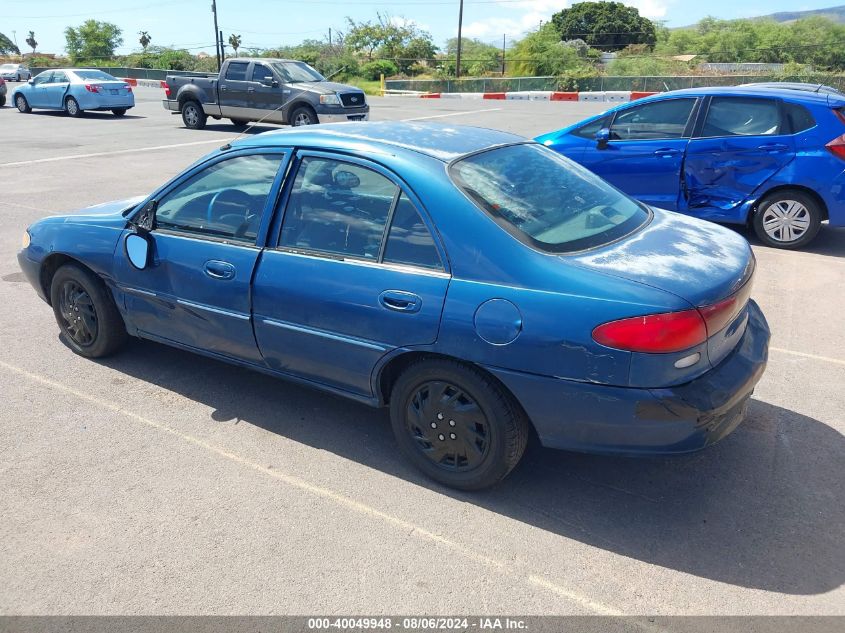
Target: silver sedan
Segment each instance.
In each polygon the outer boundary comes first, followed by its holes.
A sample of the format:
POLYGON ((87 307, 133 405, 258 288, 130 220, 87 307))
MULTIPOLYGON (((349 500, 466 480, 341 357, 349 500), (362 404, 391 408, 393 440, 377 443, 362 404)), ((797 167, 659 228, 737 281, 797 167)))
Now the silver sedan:
POLYGON ((11 63, 8 63, 0 65, 0 77, 8 81, 25 81, 31 79, 31 73, 27 67, 22 64, 11 63))

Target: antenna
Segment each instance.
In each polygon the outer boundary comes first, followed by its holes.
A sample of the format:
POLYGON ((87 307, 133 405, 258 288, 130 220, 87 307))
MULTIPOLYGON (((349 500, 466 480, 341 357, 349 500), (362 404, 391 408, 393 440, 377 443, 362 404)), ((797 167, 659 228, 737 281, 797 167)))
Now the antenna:
POLYGON ((270 111, 260 119, 249 124, 236 138, 220 147, 221 150, 227 150, 231 148, 231 144, 238 141, 243 137, 254 127, 261 123, 270 116, 284 107, 294 98, 291 96, 278 107, 270 111))

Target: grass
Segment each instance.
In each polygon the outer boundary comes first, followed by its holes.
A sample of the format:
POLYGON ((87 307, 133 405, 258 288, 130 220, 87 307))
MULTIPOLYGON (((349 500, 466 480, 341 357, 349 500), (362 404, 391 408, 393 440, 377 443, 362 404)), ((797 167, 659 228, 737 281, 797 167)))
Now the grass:
POLYGON ((369 80, 359 77, 350 77, 343 80, 341 82, 363 89, 365 93, 369 95, 380 96, 381 94, 381 86, 379 80, 369 80))

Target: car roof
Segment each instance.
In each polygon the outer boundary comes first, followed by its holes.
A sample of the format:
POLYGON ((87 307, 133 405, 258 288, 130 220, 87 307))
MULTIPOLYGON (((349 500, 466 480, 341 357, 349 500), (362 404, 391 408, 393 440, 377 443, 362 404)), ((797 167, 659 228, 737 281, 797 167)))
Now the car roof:
POLYGON ((657 99, 675 96, 750 96, 770 98, 774 96, 794 101, 824 105, 828 104, 831 99, 842 99, 845 104, 845 99, 835 94, 824 92, 811 92, 786 88, 780 89, 772 87, 748 86, 732 86, 728 87, 707 87, 676 90, 652 96, 646 99, 657 99))
POLYGON ((370 151, 395 154, 405 152, 421 154, 446 162, 467 154, 495 146, 533 141, 517 135, 487 128, 426 122, 381 121, 338 123, 288 128, 260 134, 233 142, 232 147, 259 147, 290 146, 319 149, 339 149, 360 153, 370 151))

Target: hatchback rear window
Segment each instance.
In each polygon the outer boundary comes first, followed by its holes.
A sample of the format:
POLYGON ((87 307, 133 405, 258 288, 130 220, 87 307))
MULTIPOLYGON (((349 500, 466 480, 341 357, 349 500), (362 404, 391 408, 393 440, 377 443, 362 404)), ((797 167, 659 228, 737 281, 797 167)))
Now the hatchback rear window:
POLYGON ((810 112, 804 107, 798 104, 787 102, 783 102, 783 109, 786 122, 786 126, 789 132, 793 134, 815 127, 816 123, 810 112))
POLYGON ((520 144, 496 148, 468 156, 453 163, 449 171, 453 181, 475 204, 515 237, 534 247, 551 252, 571 252, 600 246, 621 238, 642 226, 651 217, 646 208, 609 185, 591 172, 541 145, 533 144, 520 144))

